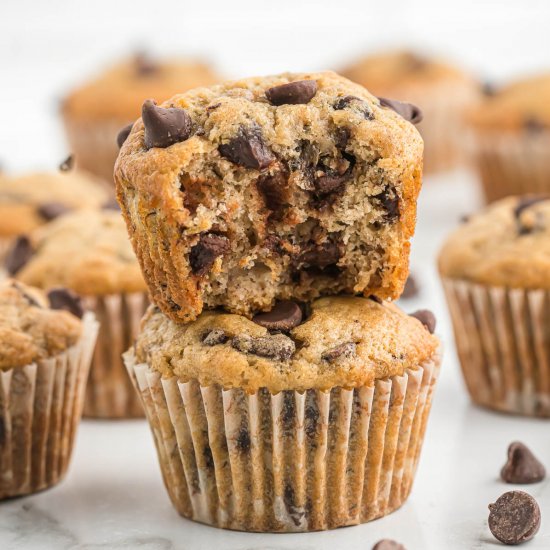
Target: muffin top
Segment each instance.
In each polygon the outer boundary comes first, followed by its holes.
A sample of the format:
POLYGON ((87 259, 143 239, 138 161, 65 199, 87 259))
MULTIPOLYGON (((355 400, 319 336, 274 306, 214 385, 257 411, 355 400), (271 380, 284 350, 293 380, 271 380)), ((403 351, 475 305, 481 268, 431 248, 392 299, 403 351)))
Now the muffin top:
POLYGON ((12 236, 27 232, 69 210, 87 207, 98 207, 108 201, 107 193, 101 183, 90 175, 81 172, 71 171, 69 172, 47 172, 33 173, 15 177, 4 175, 0 178, 0 236, 12 236))
POLYGON ((473 125, 484 130, 492 130, 523 131, 536 134, 545 129, 550 128, 550 73, 536 76, 512 83, 500 89, 496 89, 486 96, 481 105, 471 112, 470 119, 473 125))
POLYGON ((134 353, 137 361, 145 363, 166 377, 176 375, 181 381, 196 377, 202 385, 218 384, 225 388, 237 387, 252 393, 263 387, 274 393, 284 390, 326 389, 337 386, 349 388, 370 384, 376 379, 402 374, 408 368, 414 368, 432 359, 438 349, 438 341, 419 320, 402 312, 394 305, 362 297, 325 297, 313 302, 309 316, 304 317, 299 306, 293 302, 280 302, 271 312, 258 315, 251 320, 242 316, 215 311, 205 311, 193 322, 186 324, 173 323, 152 305, 142 321, 141 333, 137 340, 134 353))
POLYGON ((215 83, 219 79, 208 65, 192 60, 169 60, 158 62, 143 55, 137 55, 110 68, 95 79, 72 92, 63 103, 63 114, 84 119, 116 119, 122 124, 135 120, 139 116, 143 101, 150 97, 163 100, 188 89, 215 83))
POLYGON ((55 356, 74 345, 80 337, 82 330, 82 324, 79 318, 63 309, 53 309, 57 304, 53 299, 51 304, 49 300, 40 290, 29 287, 19 282, 10 280, 0 283, 0 370, 5 370, 30 364, 35 361, 55 356))
POLYGON ((26 237, 21 237, 8 256, 7 263, 13 262, 17 269, 11 270, 13 275, 24 283, 46 289, 61 286, 83 295, 101 295, 124 292, 138 292, 146 290, 138 263, 128 239, 124 222, 119 211, 90 209, 68 214, 37 229, 26 237))
POLYGON ((550 196, 527 196, 525 197, 510 197, 494 203, 481 212, 472 216, 447 239, 440 253, 439 266, 441 274, 446 277, 468 280, 475 283, 515 288, 550 289, 550 196))

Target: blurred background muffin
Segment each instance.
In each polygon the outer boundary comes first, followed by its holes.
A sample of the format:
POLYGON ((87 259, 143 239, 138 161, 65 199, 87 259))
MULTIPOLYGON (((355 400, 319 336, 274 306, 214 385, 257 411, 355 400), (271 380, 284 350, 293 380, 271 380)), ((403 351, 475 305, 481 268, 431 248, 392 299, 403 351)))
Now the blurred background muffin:
POLYGON ((67 137, 71 150, 75 155, 77 166, 96 174, 112 183, 114 162, 118 153, 117 136, 120 130, 140 117, 142 103, 145 99, 152 98, 159 102, 189 89, 214 83, 219 79, 211 67, 195 60, 178 59, 157 61, 142 53, 136 55, 115 65, 68 95, 62 104, 62 114, 67 137))
POLYGON ((467 159, 467 147, 465 147, 463 118, 465 109, 475 104, 480 99, 480 90, 477 82, 470 74, 446 62, 405 50, 395 50, 367 56, 342 70, 342 74, 352 80, 361 84, 376 96, 410 102, 420 107, 424 115, 423 121, 417 126, 424 139, 425 147, 424 172, 434 172, 450 169, 465 163, 467 159))

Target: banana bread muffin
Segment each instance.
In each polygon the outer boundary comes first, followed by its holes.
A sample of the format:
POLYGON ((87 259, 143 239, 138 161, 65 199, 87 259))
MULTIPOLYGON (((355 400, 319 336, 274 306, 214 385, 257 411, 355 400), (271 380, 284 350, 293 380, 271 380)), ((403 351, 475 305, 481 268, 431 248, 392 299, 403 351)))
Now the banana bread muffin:
POLYGON ((249 318, 219 311, 205 311, 193 323, 174 323, 155 307, 149 308, 134 348, 124 357, 141 396, 153 431, 166 486, 178 513, 195 520, 225 528, 253 531, 312 531, 360 523, 386 515, 400 506, 408 496, 421 447, 439 364, 437 339, 423 324, 427 316, 410 317, 393 305, 359 297, 328 297, 315 301, 308 308, 289 301, 279 302, 271 311, 249 318))
POLYGON ((352 293, 374 294, 382 299, 398 297, 408 273, 409 240, 414 231, 417 199, 421 183, 423 141, 410 121, 419 115, 413 106, 396 102, 382 102, 359 86, 331 72, 251 78, 187 92, 158 106, 150 99, 143 104, 142 116, 123 145, 115 171, 117 193, 137 255, 154 301, 174 321, 185 322, 195 319, 205 307, 221 307, 245 315, 271 308, 276 299, 311 300, 323 294, 352 293))

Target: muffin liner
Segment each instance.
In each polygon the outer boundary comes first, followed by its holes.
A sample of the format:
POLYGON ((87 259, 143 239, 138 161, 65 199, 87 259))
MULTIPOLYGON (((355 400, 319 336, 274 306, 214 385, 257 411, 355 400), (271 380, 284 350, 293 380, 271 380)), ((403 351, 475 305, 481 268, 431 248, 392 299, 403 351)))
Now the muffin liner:
POLYGON ((550 131, 542 130, 535 134, 523 132, 516 135, 498 134, 473 134, 473 144, 474 150, 473 154, 481 179, 486 202, 491 202, 507 196, 538 193, 550 193, 550 156, 548 152, 550 148, 550 131))
POLYGON ((128 376, 121 355, 132 345, 138 333, 141 319, 149 303, 147 293, 122 293, 103 296, 83 296, 83 306, 95 313, 100 325, 98 337, 89 376, 83 413, 85 417, 110 419, 138 418, 144 416, 143 408, 128 376))
POLYGON ((28 365, 0 371, 0 499, 29 494, 51 487, 60 481, 66 473, 70 461, 77 428, 80 421, 87 377, 98 328, 93 314, 87 313, 83 319, 83 333, 78 343, 55 357, 41 360, 28 365))
POLYGON ((475 403, 499 411, 530 416, 550 417, 550 290, 508 289, 504 287, 478 285, 473 283, 445 278, 443 282, 453 324, 458 355, 468 390, 475 403))
POLYGON ((385 515, 402 506, 410 492, 423 440, 440 362, 439 357, 399 376, 376 381, 373 385, 350 390, 336 387, 329 390, 285 391, 273 395, 264 389, 250 395, 239 389, 224 390, 218 386, 201 386, 196 379, 181 383, 174 377, 164 379, 145 364, 136 364, 132 350, 125 354, 126 366, 143 402, 153 434, 165 484, 173 504, 182 516, 214 526, 245 531, 299 532, 320 530, 362 523, 385 515))

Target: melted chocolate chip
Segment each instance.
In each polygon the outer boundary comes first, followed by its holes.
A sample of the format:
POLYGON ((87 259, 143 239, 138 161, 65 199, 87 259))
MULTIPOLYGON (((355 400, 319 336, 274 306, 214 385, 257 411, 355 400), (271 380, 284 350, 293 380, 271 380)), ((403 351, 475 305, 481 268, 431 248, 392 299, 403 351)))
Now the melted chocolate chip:
POLYGON ((545 478, 546 472, 545 468, 533 454, 527 446, 520 442, 512 442, 508 448, 508 459, 501 471, 501 477, 506 483, 521 484, 526 484, 540 482, 545 478))
POLYGON ((234 337, 231 343, 234 348, 244 353, 252 354, 276 360, 283 361, 290 359, 296 348, 294 341, 282 334, 276 334, 263 337, 252 337, 248 335, 242 335, 234 337))
POLYGON ((423 309, 425 310, 419 310, 410 314, 410 316, 415 318, 419 320, 426 328, 432 335, 435 331, 436 325, 436 317, 431 311, 423 309))
POLYGON ((333 108, 336 110, 342 110, 350 108, 355 110, 362 114, 366 120, 374 120, 374 114, 371 108, 367 102, 355 96, 347 95, 340 98, 334 103, 333 108))
POLYGON ((60 163, 59 168, 60 172, 67 172, 73 169, 74 165, 74 157, 73 155, 69 155, 64 161, 60 163))
POLYGON ((341 249, 338 244, 330 241, 328 241, 321 244, 312 244, 306 246, 298 257, 297 260, 298 267, 317 267, 323 269, 331 265, 337 264, 341 256, 341 249))
POLYGON ((271 311, 255 315, 252 319, 252 321, 270 330, 288 331, 297 326, 302 322, 302 311, 298 304, 287 300, 278 302, 271 311))
POLYGON ((260 177, 257 182, 257 188, 264 198, 266 207, 273 212, 281 210, 287 204, 288 198, 288 178, 286 172, 280 171, 272 175, 265 175, 260 177))
POLYGON ((379 97, 380 105, 382 107, 386 107, 391 109, 401 116, 403 118, 413 124, 417 124, 421 122, 423 118, 422 112, 419 108, 412 104, 389 99, 381 97, 379 97))
POLYGON ((13 276, 21 270, 28 262, 34 254, 34 250, 28 237, 24 235, 20 235, 16 240, 14 244, 6 256, 4 266, 9 275, 13 276))
POLYGON ((353 342, 346 342, 323 352, 322 357, 321 355, 321 359, 330 363, 342 359, 354 357, 356 354, 356 344, 353 342))
POLYGON ((382 539, 373 546, 372 550, 406 550, 403 545, 393 540, 389 539, 382 539))
POLYGON ((265 92, 268 100, 272 105, 279 106, 285 104, 307 104, 315 95, 317 91, 317 83, 313 80, 304 80, 302 81, 297 81, 270 88, 265 92))
POLYGON ((228 252, 230 248, 229 240, 224 236, 211 233, 205 233, 200 236, 199 242, 190 249, 189 260, 192 270, 195 275, 202 276, 209 272, 217 258, 228 252))
POLYGON ((133 123, 129 123, 129 124, 125 126, 118 132, 116 140, 118 146, 120 149, 128 137, 132 129, 133 125, 133 123))
POLYGON ((50 202, 48 203, 43 203, 37 207, 37 213, 46 221, 51 221, 64 214, 72 210, 71 208, 64 204, 59 202, 50 202))
POLYGON ((228 339, 228 337, 223 329, 212 329, 204 335, 202 341, 204 345, 211 346, 219 345, 225 343, 228 339))
POLYGON ((386 211, 385 217, 389 222, 393 222, 399 218, 399 198, 396 193, 394 189, 392 194, 392 188, 386 187, 383 192, 379 194, 374 196, 374 198, 379 200, 382 204, 386 211))
POLYGON ((274 155, 264 142, 260 128, 255 125, 249 128, 241 128, 237 136, 231 139, 228 143, 222 144, 217 148, 221 156, 238 165, 259 170, 263 169, 270 165, 275 159, 274 155))
POLYGON ((341 150, 345 150, 351 136, 351 132, 349 128, 343 127, 338 127, 335 131, 334 141, 337 148, 341 150))
POLYGON ((78 318, 82 318, 84 314, 84 310, 81 299, 77 294, 66 288, 54 288, 49 291, 47 295, 50 303, 50 307, 55 310, 65 310, 71 313, 78 318))
POLYGON ((155 147, 164 148, 168 147, 176 143, 185 141, 191 136, 192 130, 192 122, 190 117, 184 109, 176 108, 166 108, 158 107, 153 100, 149 99, 143 103, 142 110, 142 118, 145 129, 145 145, 147 149, 155 147))

